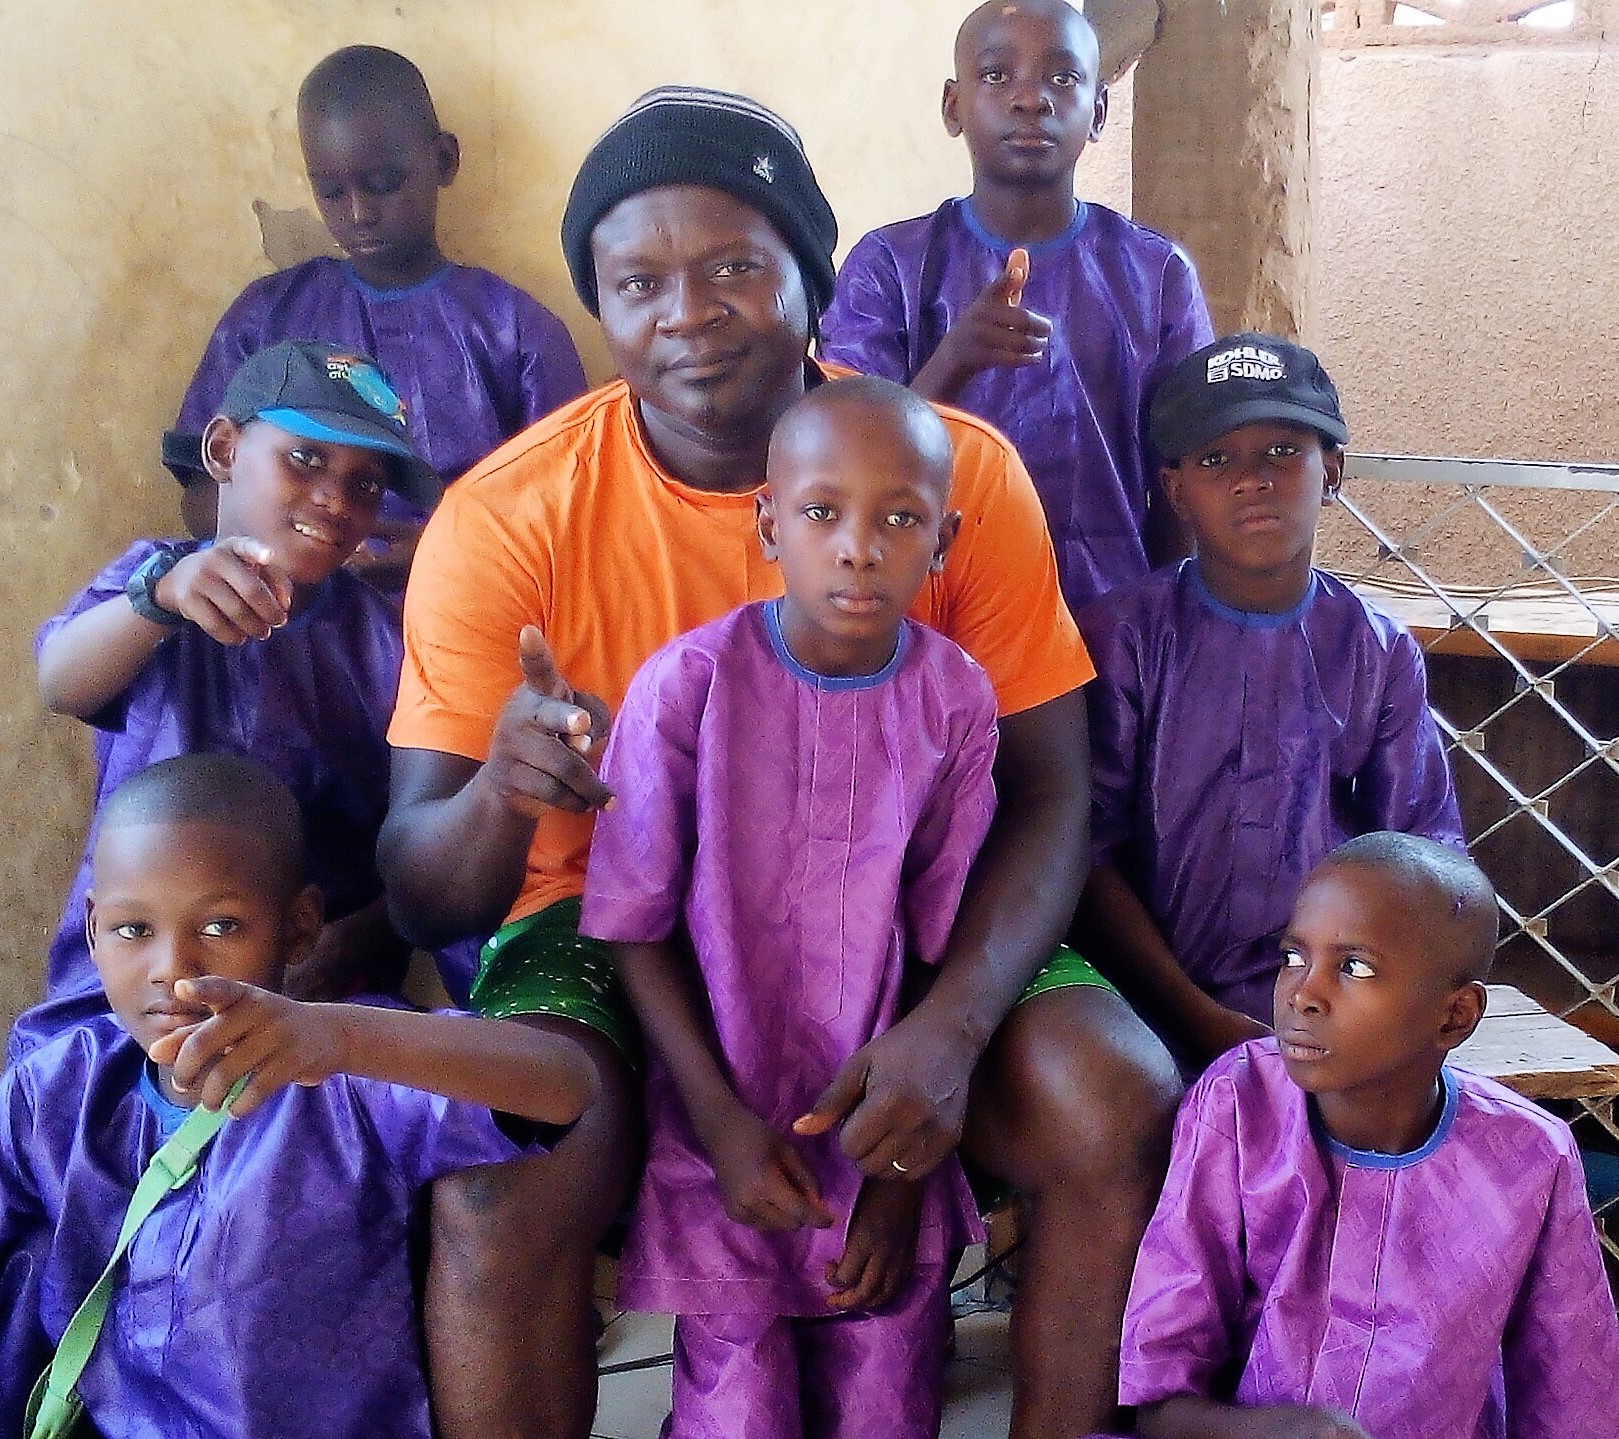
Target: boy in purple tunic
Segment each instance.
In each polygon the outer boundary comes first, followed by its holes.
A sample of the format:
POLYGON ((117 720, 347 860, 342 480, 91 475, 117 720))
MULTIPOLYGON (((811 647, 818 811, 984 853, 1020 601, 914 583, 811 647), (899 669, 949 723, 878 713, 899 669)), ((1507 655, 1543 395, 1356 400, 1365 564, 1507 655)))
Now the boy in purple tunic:
POLYGON ((321 892, 305 882, 299 810, 289 790, 260 766, 231 756, 182 756, 135 775, 107 803, 97 844, 89 924, 93 949, 113 1010, 65 1034, 9 1071, 0 1083, 0 1269, 26 1302, 0 1318, 0 1354, 19 1361, 0 1373, 0 1432, 17 1433, 27 1391, 109 1257, 126 1207, 148 1158, 198 1102, 216 1109, 239 1076, 252 1076, 192 1181, 163 1201, 134 1237, 79 1392, 101 1432, 144 1439, 183 1434, 259 1439, 429 1439, 432 1433, 407 1246, 422 1187, 444 1174, 536 1151, 542 1124, 571 1124, 593 1096, 592 1067, 568 1040, 496 1020, 365 1006, 298 1003, 277 993, 285 970, 313 945, 321 927, 321 892))
MULTIPOLYGON (((456 136, 441 129, 424 78, 408 58, 375 46, 352 46, 326 57, 305 79, 298 95, 299 134, 312 191, 329 233, 348 259, 317 258, 252 282, 219 321, 164 445, 164 459, 185 486, 185 520, 194 535, 212 534, 214 489, 198 452, 198 440, 234 370, 253 352, 282 340, 321 340, 375 357, 404 399, 415 447, 447 481, 455 479, 505 440, 585 390, 585 377, 574 345, 560 320, 523 291, 486 270, 448 262, 439 247, 436 230, 438 195, 457 175, 461 156, 456 136)), ((356 566, 396 587, 401 584, 429 506, 391 495, 356 566)))
POLYGON ((1075 202, 1074 170, 1086 144, 1099 137, 1108 112, 1096 38, 1088 22, 1065 0, 994 0, 971 12, 955 40, 956 77, 944 83, 943 116, 948 133, 965 138, 974 171, 971 196, 946 201, 935 213, 875 230, 854 246, 839 273, 834 300, 822 321, 822 357, 911 385, 929 398, 959 405, 999 426, 1016 445, 1041 495, 1070 609, 1137 577, 1188 547, 1159 495, 1145 440, 1147 399, 1158 377, 1214 334, 1193 264, 1174 242, 1100 205, 1075 202))
POLYGON ((616 963, 650 1045, 649 1156, 620 1271, 623 1303, 677 1314, 672 1439, 820 1439, 937 1434, 947 1323, 947 1260, 977 1224, 957 1161, 927 1169, 921 1153, 847 1129, 834 1135, 825 1093, 849 1082, 848 1060, 900 1015, 922 966, 940 959, 972 860, 992 818, 995 703, 984 673, 959 647, 904 617, 927 575, 939 567, 961 519, 947 508, 952 454, 948 432, 927 402, 888 381, 857 379, 824 384, 796 402, 774 429, 759 507, 759 536, 787 586, 784 599, 748 606, 668 644, 638 672, 616 719, 603 770, 619 798, 597 819, 580 932, 614 942, 616 963))
MULTIPOLYGON (((41 629, 38 646, 39 682, 47 709, 77 716, 96 728, 98 808, 124 779, 158 759, 202 750, 253 756, 292 787, 306 815, 312 875, 323 892, 328 922, 295 978, 304 997, 331 997, 365 987, 386 990, 398 983, 408 951, 389 926, 373 851, 387 804, 389 755, 385 734, 396 695, 402 643, 396 606, 341 566, 366 537, 387 489, 428 506, 438 492, 437 479, 412 450, 399 401, 371 361, 327 345, 287 343, 264 350, 240 367, 204 433, 203 456, 219 492, 219 539, 212 544, 138 541, 41 629)), ((9 1045, 12 1058, 107 1005, 84 938, 93 831, 47 960, 46 1002, 20 1017, 9 1045)))
POLYGON ((1335 389, 1313 353, 1272 337, 1242 333, 1192 354, 1166 378, 1151 404, 1152 444, 1165 457, 1164 489, 1196 539, 1196 556, 1088 606, 1077 617, 1100 676, 1090 692, 1094 866, 1080 912, 1099 962, 1192 1072, 1240 1041, 1265 1033, 1280 955, 1277 938, 1305 875, 1338 844, 1359 833, 1390 828, 1461 846, 1461 825, 1444 746, 1428 706, 1422 652, 1406 630, 1311 563, 1317 516, 1338 490, 1347 435, 1335 389))
POLYGON ((1619 1409, 1619 1333, 1573 1140, 1565 1124, 1495 1082, 1442 1063, 1477 1027, 1496 933, 1496 901, 1487 879, 1463 854, 1418 837, 1384 832, 1349 841, 1308 878, 1285 934, 1274 1008, 1276 1038, 1248 1042, 1213 1065, 1183 1101, 1164 1193, 1141 1245, 1122 1336, 1121 1402, 1139 1406, 1139 1433, 1155 1439, 1606 1439, 1619 1409))

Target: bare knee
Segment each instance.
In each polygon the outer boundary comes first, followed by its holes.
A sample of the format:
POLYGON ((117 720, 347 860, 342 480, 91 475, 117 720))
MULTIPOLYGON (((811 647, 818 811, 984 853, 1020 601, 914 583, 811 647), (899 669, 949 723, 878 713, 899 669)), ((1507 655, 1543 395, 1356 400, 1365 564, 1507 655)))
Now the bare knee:
POLYGON ((1033 1199, 1054 1186, 1112 1195, 1156 1193, 1164 1173, 1173 1118, 1182 1088, 1173 1060, 1118 995, 1095 988, 1078 987, 1049 992, 1013 1010, 986 1056, 975 1092, 969 1134, 972 1155, 1033 1199))

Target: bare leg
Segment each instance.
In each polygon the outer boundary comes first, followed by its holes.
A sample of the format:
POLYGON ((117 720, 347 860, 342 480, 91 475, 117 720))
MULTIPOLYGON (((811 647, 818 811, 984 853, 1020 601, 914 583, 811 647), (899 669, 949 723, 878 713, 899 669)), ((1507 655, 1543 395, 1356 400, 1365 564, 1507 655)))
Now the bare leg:
POLYGON ((1168 1054, 1119 996, 1092 986, 1051 990, 1014 1009, 997 1033, 975 1075, 963 1149, 978 1163, 1016 1186, 1025 1202, 1027 1229, 1012 1320, 1013 1409, 1011 1439, 1064 1439, 1113 1427, 1123 1309, 1138 1243, 1162 1184, 1173 1112, 1182 1087, 1168 1054))
POLYGON ((532 1022, 580 1042, 596 1060, 602 1096, 548 1156, 467 1171, 433 1186, 431 1250, 424 1309, 436 1425, 443 1439, 586 1439, 596 1406, 596 1359, 590 1315, 595 1248, 623 1202, 640 1160, 640 1087, 626 1062, 605 1038, 572 1021, 536 1017, 532 1022))

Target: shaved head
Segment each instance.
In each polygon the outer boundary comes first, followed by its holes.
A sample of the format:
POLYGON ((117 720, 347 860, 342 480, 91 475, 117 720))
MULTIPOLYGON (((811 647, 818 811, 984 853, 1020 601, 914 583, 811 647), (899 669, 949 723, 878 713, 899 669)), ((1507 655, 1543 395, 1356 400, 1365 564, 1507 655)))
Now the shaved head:
POLYGON ((261 765, 232 755, 194 754, 167 759, 135 774, 116 789, 97 816, 98 834, 103 836, 123 829, 146 826, 199 824, 231 829, 255 836, 264 846, 270 870, 289 895, 305 884, 305 865, 302 814, 290 788, 261 765))
POLYGON ((359 45, 340 49, 319 62, 304 80, 297 99, 300 123, 311 119, 344 120, 372 110, 392 109, 411 118, 428 139, 440 134, 440 125, 425 81, 419 69, 406 57, 382 47, 359 45))
POLYGON ((1099 42, 1091 25, 1081 12, 1065 0, 987 0, 967 16, 957 33, 954 50, 955 63, 958 76, 971 67, 973 58, 982 47, 986 33, 995 22, 1006 16, 1015 14, 1048 21, 1056 35, 1060 35, 1077 56, 1086 61, 1091 75, 1097 75, 1100 64, 1099 42))
POLYGON ((1446 981, 1456 983, 1484 980, 1490 969, 1498 936, 1498 913, 1495 890, 1481 868, 1463 852, 1420 836, 1386 831, 1356 837, 1332 852, 1317 871, 1357 869, 1377 874, 1394 886, 1409 905, 1413 921, 1420 929, 1435 963, 1447 966, 1446 981))
POLYGON ((798 446, 807 441, 814 443, 850 420, 883 425, 919 456, 928 482, 936 486, 941 504, 949 498, 955 454, 948 430, 935 408, 915 392, 886 379, 858 376, 826 382, 806 392, 784 413, 772 432, 767 463, 767 478, 774 479, 798 446))

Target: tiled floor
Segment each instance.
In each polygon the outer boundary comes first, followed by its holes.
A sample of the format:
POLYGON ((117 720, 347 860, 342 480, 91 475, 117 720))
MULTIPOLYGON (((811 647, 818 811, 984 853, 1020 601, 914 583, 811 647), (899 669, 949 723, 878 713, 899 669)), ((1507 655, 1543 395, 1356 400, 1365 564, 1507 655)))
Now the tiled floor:
MULTIPOLYGON (((1006 1434, 1010 1404, 1006 1313, 977 1313, 958 1320, 956 1328, 957 1354, 949 1366, 942 1439, 992 1439, 1006 1434)), ((656 1439, 669 1402, 670 1369, 667 1361, 653 1367, 602 1376, 595 1432, 599 1439, 656 1439)), ((665 1316, 623 1315, 611 1323, 599 1357, 604 1369, 670 1353, 671 1321, 665 1316)))

